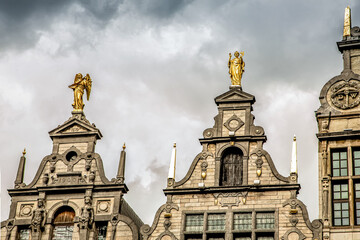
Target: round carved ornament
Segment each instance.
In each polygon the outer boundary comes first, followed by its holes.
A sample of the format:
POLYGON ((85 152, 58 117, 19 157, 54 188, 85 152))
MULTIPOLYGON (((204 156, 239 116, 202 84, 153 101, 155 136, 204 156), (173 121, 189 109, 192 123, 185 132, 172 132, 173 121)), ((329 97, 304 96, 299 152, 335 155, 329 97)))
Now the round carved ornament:
POLYGON ((109 204, 110 203, 103 201, 105 202, 101 202, 99 205, 99 210, 103 212, 106 212, 108 210, 109 204))
POLYGON ((346 81, 343 80, 333 85, 330 89, 330 95, 331 103, 336 107, 342 109, 350 109, 355 107, 359 105, 360 103, 360 83, 358 80, 354 80, 346 81))
POLYGON ((214 136, 214 129, 210 128, 206 129, 203 133, 204 138, 210 138, 214 136))
POLYGON ((30 215, 32 211, 32 207, 30 206, 27 206, 23 207, 21 211, 21 215, 25 216, 29 216, 30 215))

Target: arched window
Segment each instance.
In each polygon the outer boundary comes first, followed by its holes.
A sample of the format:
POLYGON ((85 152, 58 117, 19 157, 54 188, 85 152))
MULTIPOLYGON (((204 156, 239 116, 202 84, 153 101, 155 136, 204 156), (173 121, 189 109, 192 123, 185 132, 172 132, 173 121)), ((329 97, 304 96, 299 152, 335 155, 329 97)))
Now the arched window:
POLYGON ((73 229, 75 213, 73 209, 71 207, 65 206, 60 208, 59 208, 55 214, 54 223, 53 221, 54 227, 53 236, 52 240, 71 240, 72 238, 73 229))
POLYGON ((233 147, 232 147, 225 150, 221 159, 220 186, 230 186, 241 185, 243 182, 243 154, 241 150, 237 148, 233 147))

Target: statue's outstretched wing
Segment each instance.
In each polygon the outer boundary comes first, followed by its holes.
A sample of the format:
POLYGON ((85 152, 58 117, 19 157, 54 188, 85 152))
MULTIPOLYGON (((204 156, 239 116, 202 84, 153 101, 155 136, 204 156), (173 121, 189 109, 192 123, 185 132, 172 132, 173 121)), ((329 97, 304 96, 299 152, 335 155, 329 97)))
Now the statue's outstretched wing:
POLYGON ((91 94, 92 81, 88 73, 85 77, 86 82, 85 86, 87 95, 87 99, 89 102, 90 92, 91 94))

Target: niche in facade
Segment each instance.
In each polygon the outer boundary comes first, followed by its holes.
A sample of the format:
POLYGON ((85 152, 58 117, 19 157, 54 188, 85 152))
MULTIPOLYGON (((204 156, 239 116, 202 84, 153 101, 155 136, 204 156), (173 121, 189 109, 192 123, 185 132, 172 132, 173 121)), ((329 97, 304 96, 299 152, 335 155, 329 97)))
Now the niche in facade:
POLYGON ((238 148, 233 147, 226 149, 223 154, 221 159, 220 180, 220 186, 229 186, 242 185, 243 179, 243 154, 241 150, 238 148))

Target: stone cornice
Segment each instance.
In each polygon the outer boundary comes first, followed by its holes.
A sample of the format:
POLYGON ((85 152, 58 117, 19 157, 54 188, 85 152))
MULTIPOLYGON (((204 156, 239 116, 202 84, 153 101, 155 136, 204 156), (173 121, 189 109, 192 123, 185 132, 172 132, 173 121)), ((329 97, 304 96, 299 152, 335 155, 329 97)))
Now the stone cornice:
POLYGON ((216 193, 227 192, 241 192, 246 191, 250 192, 269 191, 283 191, 296 190, 298 194, 300 187, 301 189, 300 184, 278 184, 276 185, 250 185, 223 187, 215 187, 193 188, 182 188, 164 189, 163 191, 165 195, 169 195, 169 194, 173 195, 192 194, 216 193))

